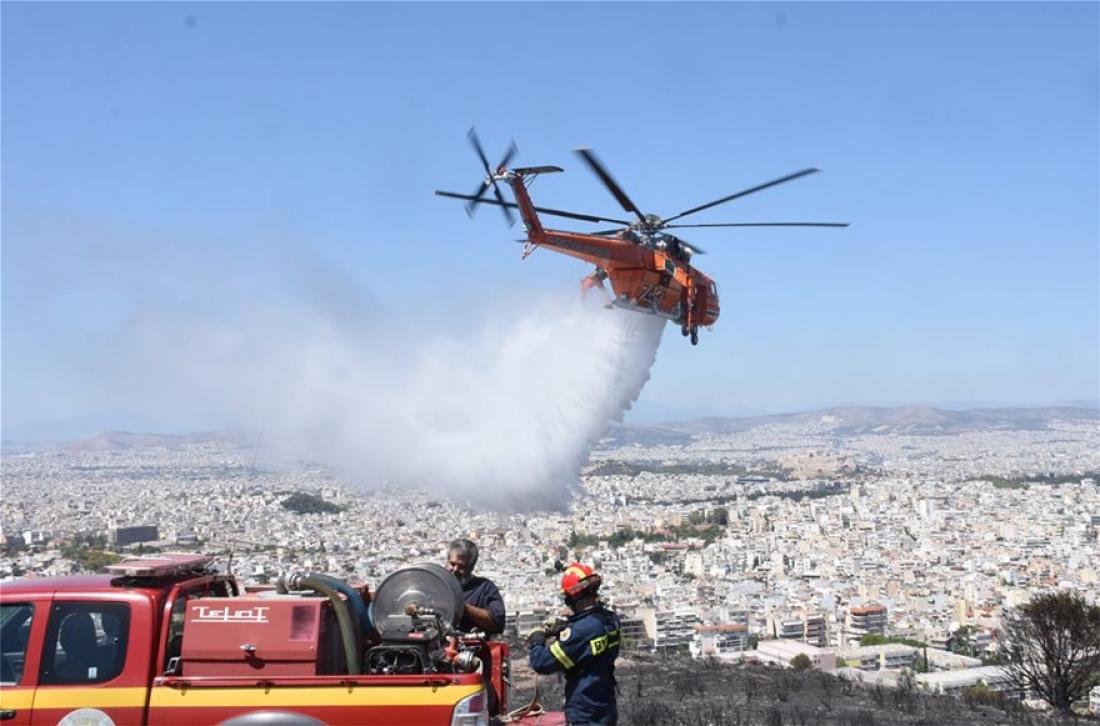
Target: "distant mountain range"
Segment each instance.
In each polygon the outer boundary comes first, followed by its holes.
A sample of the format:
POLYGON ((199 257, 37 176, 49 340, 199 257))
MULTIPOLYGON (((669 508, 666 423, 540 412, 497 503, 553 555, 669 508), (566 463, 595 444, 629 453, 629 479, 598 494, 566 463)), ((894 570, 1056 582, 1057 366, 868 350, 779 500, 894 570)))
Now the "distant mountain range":
POLYGON ((155 447, 174 449, 189 444, 217 441, 242 446, 254 443, 255 437, 239 431, 217 431, 188 434, 159 434, 120 432, 107 432, 67 442, 64 448, 74 451, 102 451, 149 448, 155 447))
POLYGON ((5 443, 18 441, 23 443, 44 442, 53 443, 71 441, 95 436, 105 432, 141 432, 145 434, 176 434, 183 433, 180 427, 173 427, 154 417, 124 410, 105 410, 98 412, 67 417, 60 419, 30 423, 14 424, 4 423, 2 439, 5 443))
POLYGON ((858 406, 830 408, 806 412, 739 417, 704 417, 649 426, 615 426, 608 436, 613 444, 670 445, 685 443, 697 435, 732 434, 768 425, 799 425, 823 427, 829 433, 840 436, 871 434, 942 435, 980 430, 1046 430, 1053 421, 1100 422, 1100 409, 1093 407, 1059 406, 1028 408, 986 408, 966 410, 953 410, 923 406, 881 407, 858 406))
MULTIPOLYGON (((674 445, 689 442, 697 435, 737 433, 768 425, 799 425, 820 427, 837 436, 868 434, 942 435, 981 430, 1046 430, 1053 421, 1100 422, 1100 407, 1069 406, 984 408, 956 410, 924 406, 878 407, 870 406, 850 406, 804 412, 733 417, 708 416, 652 425, 613 425, 606 440, 611 444, 674 445)), ((256 435, 240 431, 221 431, 190 433, 146 433, 119 431, 73 435, 72 431, 62 430, 52 437, 39 430, 32 437, 4 439, 3 449, 13 451, 62 446, 71 450, 95 451, 120 450, 151 447, 176 448, 190 443, 218 441, 244 446, 255 445, 256 435)))
POLYGON ((239 446, 250 446, 255 444, 256 436, 238 431, 219 431, 182 434, 140 433, 120 431, 112 431, 68 440, 53 441, 40 438, 28 441, 3 440, 3 448, 5 452, 29 451, 62 448, 69 451, 117 451, 152 448, 177 449, 189 444, 217 441, 239 446))

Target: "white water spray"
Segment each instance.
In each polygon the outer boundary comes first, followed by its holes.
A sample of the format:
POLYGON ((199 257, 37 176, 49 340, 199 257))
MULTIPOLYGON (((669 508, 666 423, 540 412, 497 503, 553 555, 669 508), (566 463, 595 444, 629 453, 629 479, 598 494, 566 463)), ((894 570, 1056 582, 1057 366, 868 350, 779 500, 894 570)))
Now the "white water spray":
MULTIPOLYGON (((484 324, 479 331, 460 339, 438 337, 399 341, 383 332, 364 332, 299 309, 289 314, 250 313, 234 320, 172 327, 161 320, 145 330, 142 352, 172 350, 170 359, 152 365, 155 371, 167 369, 193 405, 196 400, 214 402, 245 427, 266 430, 262 459, 275 450, 322 461, 358 485, 373 487, 388 483, 429 489, 451 497, 502 510, 563 509, 592 447, 612 422, 619 422, 648 380, 665 322, 661 319, 580 302, 572 296, 526 302, 508 321, 484 324), (186 350, 167 341, 165 329, 189 340, 186 350)), ((161 405, 178 410, 179 400, 161 405)))
POLYGON ((528 309, 502 328, 485 330, 474 340, 429 343, 412 355, 408 367, 390 371, 390 381, 383 386, 367 377, 357 377, 327 391, 329 402, 321 419, 314 422, 327 435, 311 436, 313 448, 328 460, 360 474, 367 484, 381 480, 422 486, 504 509, 563 508, 592 447, 612 421, 619 421, 644 387, 659 344, 664 321, 631 313, 571 303, 546 302, 528 309))

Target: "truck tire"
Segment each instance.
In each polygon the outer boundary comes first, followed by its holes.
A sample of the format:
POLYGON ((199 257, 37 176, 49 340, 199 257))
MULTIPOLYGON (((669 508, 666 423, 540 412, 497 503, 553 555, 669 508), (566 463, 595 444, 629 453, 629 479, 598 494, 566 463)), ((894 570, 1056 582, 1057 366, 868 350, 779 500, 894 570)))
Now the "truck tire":
POLYGON ((268 711, 262 711, 235 716, 222 722, 217 726, 326 726, 322 721, 306 715, 292 712, 268 711))

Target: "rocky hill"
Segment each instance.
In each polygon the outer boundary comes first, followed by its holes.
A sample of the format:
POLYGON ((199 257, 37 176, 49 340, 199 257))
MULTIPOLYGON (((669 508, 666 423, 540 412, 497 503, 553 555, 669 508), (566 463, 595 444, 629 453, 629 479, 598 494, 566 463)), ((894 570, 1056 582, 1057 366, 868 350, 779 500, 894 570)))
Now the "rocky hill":
POLYGON ((744 417, 706 417, 651 426, 617 426, 609 434, 612 444, 632 444, 649 445, 685 443, 697 435, 737 433, 768 425, 791 425, 812 426, 835 435, 883 434, 940 435, 980 430, 1046 430, 1055 421, 1100 422, 1100 409, 1084 407, 992 408, 960 411, 921 406, 899 407, 840 407, 807 412, 744 417))

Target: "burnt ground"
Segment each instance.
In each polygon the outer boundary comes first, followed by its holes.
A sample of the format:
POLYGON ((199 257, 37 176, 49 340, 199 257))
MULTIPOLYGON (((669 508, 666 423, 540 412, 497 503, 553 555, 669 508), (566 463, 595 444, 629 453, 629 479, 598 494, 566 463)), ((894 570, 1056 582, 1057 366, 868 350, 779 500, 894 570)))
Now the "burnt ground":
MULTIPOLYGON (((1032 712, 992 695, 961 698, 929 695, 910 688, 884 688, 855 683, 817 671, 800 671, 751 663, 737 664, 708 660, 694 661, 686 656, 659 656, 641 652, 621 655, 617 664, 619 723, 623 726, 884 726, 966 726, 990 724, 1055 724, 1071 722, 1046 713, 1032 712)), ((535 675, 527 665, 523 646, 513 648, 511 710, 529 703, 534 691, 535 675)), ((560 674, 538 677, 540 701, 547 710, 560 710, 563 706, 564 680, 560 674)))

